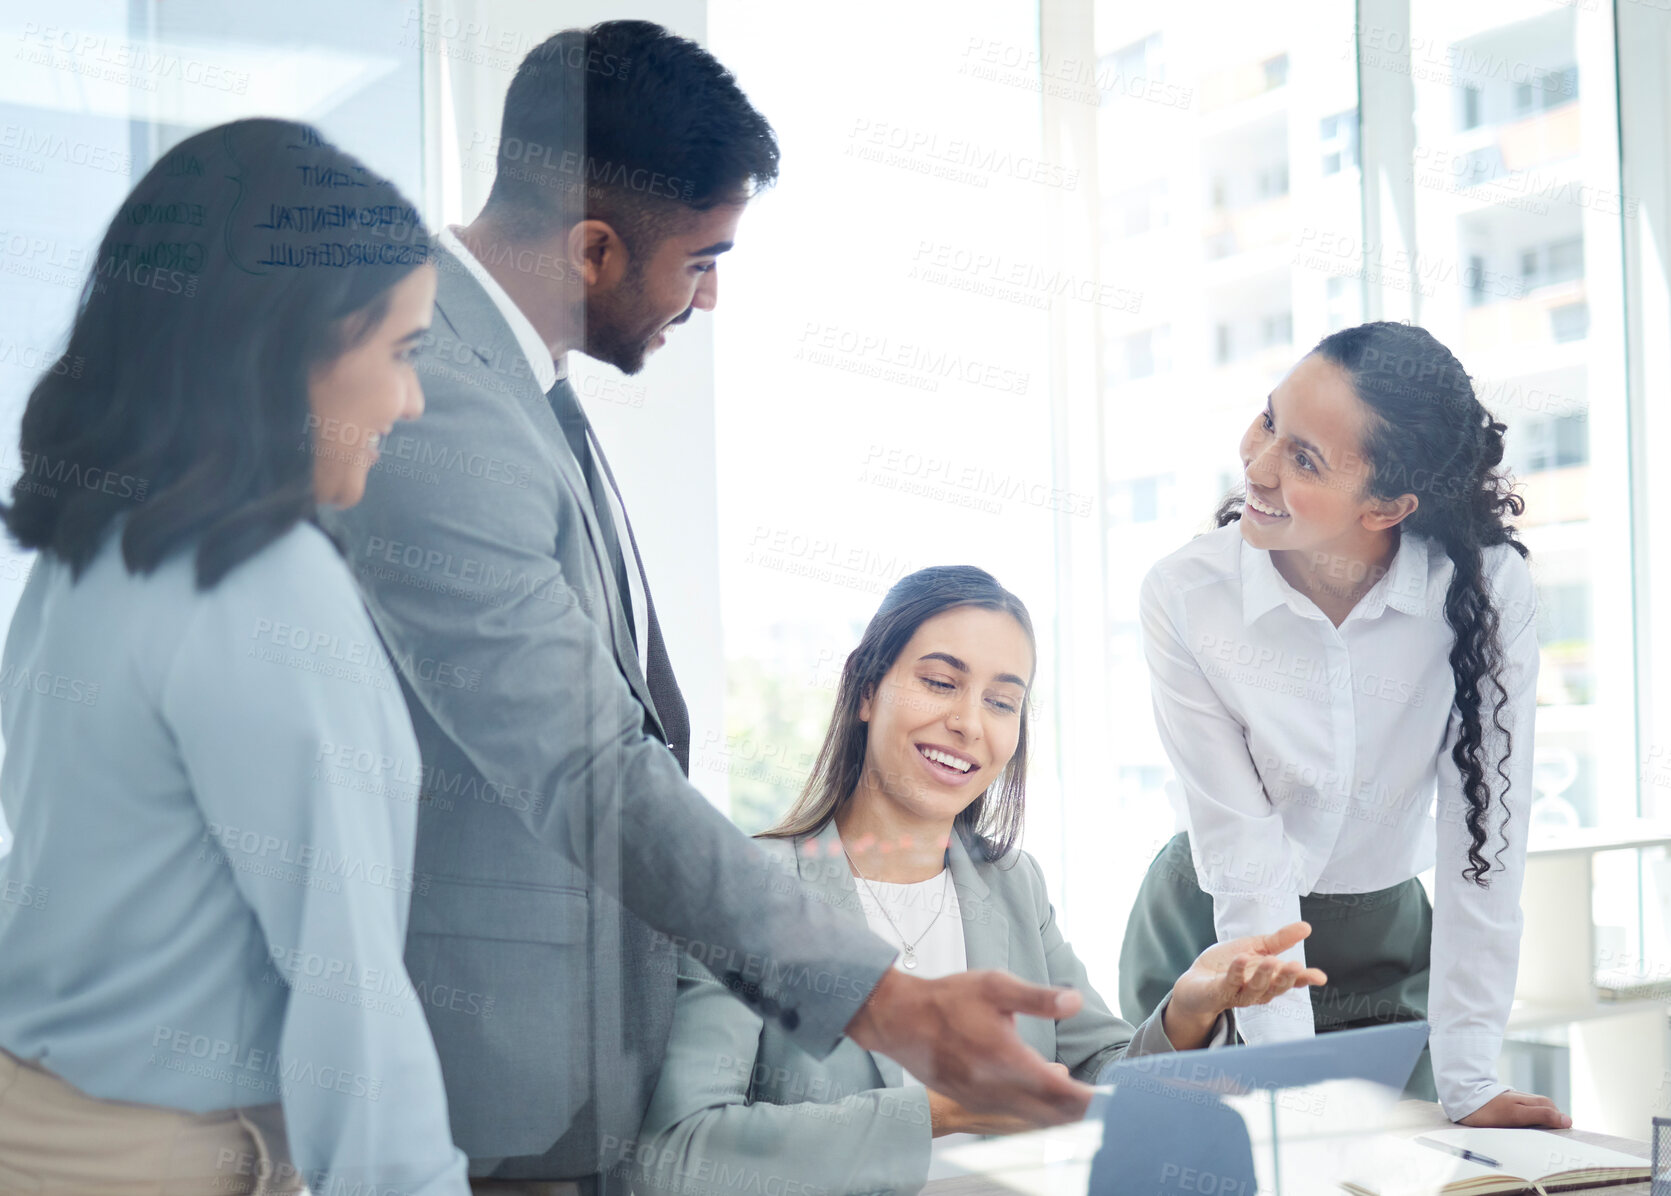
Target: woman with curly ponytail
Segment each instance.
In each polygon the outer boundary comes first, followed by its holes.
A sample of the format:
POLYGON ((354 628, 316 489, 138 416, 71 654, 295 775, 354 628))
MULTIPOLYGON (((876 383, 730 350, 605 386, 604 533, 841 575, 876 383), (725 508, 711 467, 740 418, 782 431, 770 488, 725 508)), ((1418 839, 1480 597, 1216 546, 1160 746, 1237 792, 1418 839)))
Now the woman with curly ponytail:
POLYGON ((1128 925, 1119 969, 1122 1013, 1138 1020, 1205 945, 1306 920, 1312 933, 1292 954, 1328 974, 1329 984, 1238 1015, 1240 1034, 1253 1043, 1391 1021, 1429 1020, 1430 1050, 1409 1085, 1412 1094, 1438 1097, 1453 1120, 1481 1126, 1569 1125, 1550 1100, 1508 1090, 1494 1075, 1517 972, 1538 657, 1534 587, 1512 520, 1524 507, 1500 470, 1506 428, 1481 406, 1463 365, 1425 329, 1381 321, 1339 331, 1323 339, 1273 391, 1240 443, 1246 485, 1220 508, 1217 528, 1157 563, 1142 586, 1142 621, 1158 728, 1181 787, 1188 830, 1163 848, 1144 881, 1128 925), (1433 906, 1415 876, 1435 867, 1433 906))

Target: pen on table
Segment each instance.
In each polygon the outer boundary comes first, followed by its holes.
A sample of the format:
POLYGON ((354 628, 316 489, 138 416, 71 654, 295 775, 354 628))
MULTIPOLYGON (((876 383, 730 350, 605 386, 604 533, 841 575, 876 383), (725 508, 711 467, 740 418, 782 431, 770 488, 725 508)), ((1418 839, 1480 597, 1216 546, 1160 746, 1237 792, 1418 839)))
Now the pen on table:
POLYGON ((1417 1142, 1466 1160, 1487 1166, 1497 1167, 1502 1165, 1499 1161, 1466 1148, 1423 1136, 1416 1138, 1417 1142))

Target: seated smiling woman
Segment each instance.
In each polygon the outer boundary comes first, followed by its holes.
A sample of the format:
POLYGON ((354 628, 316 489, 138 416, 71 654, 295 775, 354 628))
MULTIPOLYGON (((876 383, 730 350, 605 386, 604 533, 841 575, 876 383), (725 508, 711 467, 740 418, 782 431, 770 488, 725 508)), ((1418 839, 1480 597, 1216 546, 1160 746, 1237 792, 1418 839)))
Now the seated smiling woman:
MULTIPOLYGON (((929 978, 972 969, 1006 970, 1030 982, 1070 986, 1084 994, 1082 1011, 1060 1022, 1020 1017, 1022 1037, 1046 1058, 1087 1082, 1120 1056, 1197 1048, 1229 1039, 1231 1007, 1260 1003, 1325 977, 1277 957, 1309 932, 1300 922, 1267 936, 1220 944, 1201 954, 1150 1018, 1137 1029, 1108 1011, 1058 927, 1038 863, 1016 847, 1023 817, 1029 691, 1036 663, 1032 625, 1024 605, 979 568, 938 566, 913 573, 893 586, 844 665, 832 721, 809 783, 791 811, 761 842, 783 868, 784 884, 803 884, 901 949, 895 966, 929 978)), ((665 1064, 638 1141, 627 1152, 639 1190, 675 1192, 733 1181, 737 1191, 908 1192, 928 1178, 931 1138, 957 1132, 1000 1134, 1033 1128, 1017 1119, 979 1116, 919 1083, 889 1059, 844 1041, 825 1060, 814 1060, 734 999, 700 965, 685 962, 665 1064)))

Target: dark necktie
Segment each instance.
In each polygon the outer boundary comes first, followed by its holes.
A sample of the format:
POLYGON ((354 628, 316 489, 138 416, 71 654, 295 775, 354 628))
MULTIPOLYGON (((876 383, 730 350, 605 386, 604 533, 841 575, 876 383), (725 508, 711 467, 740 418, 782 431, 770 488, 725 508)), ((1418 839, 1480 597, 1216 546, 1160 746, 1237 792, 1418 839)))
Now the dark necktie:
POLYGON ((648 626, 644 657, 645 679, 654 708, 669 746, 683 771, 688 774, 690 732, 688 711, 675 679, 636 542, 619 489, 568 381, 561 377, 546 395, 585 478, 596 517, 616 579, 628 627, 632 629, 636 649, 636 631, 626 565, 608 496, 612 489, 619 503, 645 597, 648 626))

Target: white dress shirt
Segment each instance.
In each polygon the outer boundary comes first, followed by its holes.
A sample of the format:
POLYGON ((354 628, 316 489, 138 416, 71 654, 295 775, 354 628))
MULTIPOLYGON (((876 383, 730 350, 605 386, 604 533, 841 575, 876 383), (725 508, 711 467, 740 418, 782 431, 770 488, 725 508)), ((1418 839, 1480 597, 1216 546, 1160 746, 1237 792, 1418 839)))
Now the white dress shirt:
MULTIPOLYGON (((468 272, 483 288, 509 326, 519 346, 527 358, 534 379, 542 392, 549 392, 558 380, 568 376, 566 355, 556 360, 532 323, 498 282, 464 244, 452 226, 440 230, 434 237, 462 263, 468 272)), ((627 559, 626 566, 636 650, 643 661, 647 642, 648 615, 643 582, 635 559, 627 559)), ((619 495, 610 487, 609 502, 618 541, 625 556, 635 556, 627 528, 626 515, 619 495)), ((585 408, 584 397, 576 387, 576 400, 585 408)))
MULTIPOLYGON (((968 966, 961 909, 947 869, 926 881, 902 884, 855 878, 858 895, 869 928, 885 942, 902 946, 894 968, 930 980, 966 971, 968 966), (917 963, 913 969, 903 968, 904 944, 912 944, 917 963)), ((907 1071, 903 1071, 905 1085, 922 1083, 907 1071)))
MULTIPOLYGON (((1486 550, 1483 568, 1500 617, 1507 697, 1500 719, 1512 735, 1507 848, 1496 766, 1502 738, 1490 725, 1495 686, 1482 680, 1486 731, 1482 752, 1493 797, 1483 853, 1492 866, 1485 889, 1463 878, 1470 843, 1461 778, 1449 752, 1458 728, 1444 599, 1454 566, 1439 545, 1406 533, 1387 573, 1366 593, 1339 627, 1279 575, 1269 552, 1250 547, 1235 523, 1201 536, 1155 565, 1142 587, 1141 618, 1159 733, 1183 789, 1193 857, 1202 888, 1212 896, 1219 940, 1267 932, 1298 919, 1302 893, 1371 893, 1436 868, 1429 1017, 1437 1092, 1452 1119, 1465 1116, 1505 1089, 1494 1074, 1515 985, 1522 920, 1520 904, 1529 817, 1538 653, 1533 582, 1525 561, 1507 545, 1486 550)), ((1304 1037, 1314 1032, 1308 994, 1297 989, 1265 1007, 1239 1010, 1241 1030, 1250 1043, 1304 1037)), ((1303 961, 1303 943, 1289 954, 1303 961)))
POLYGON ((856 878, 855 882, 869 928, 888 944, 912 943, 917 967, 905 970, 902 951, 894 966, 922 978, 933 979, 959 973, 968 969, 961 910, 955 886, 949 883, 948 869, 925 881, 901 884, 856 878))

